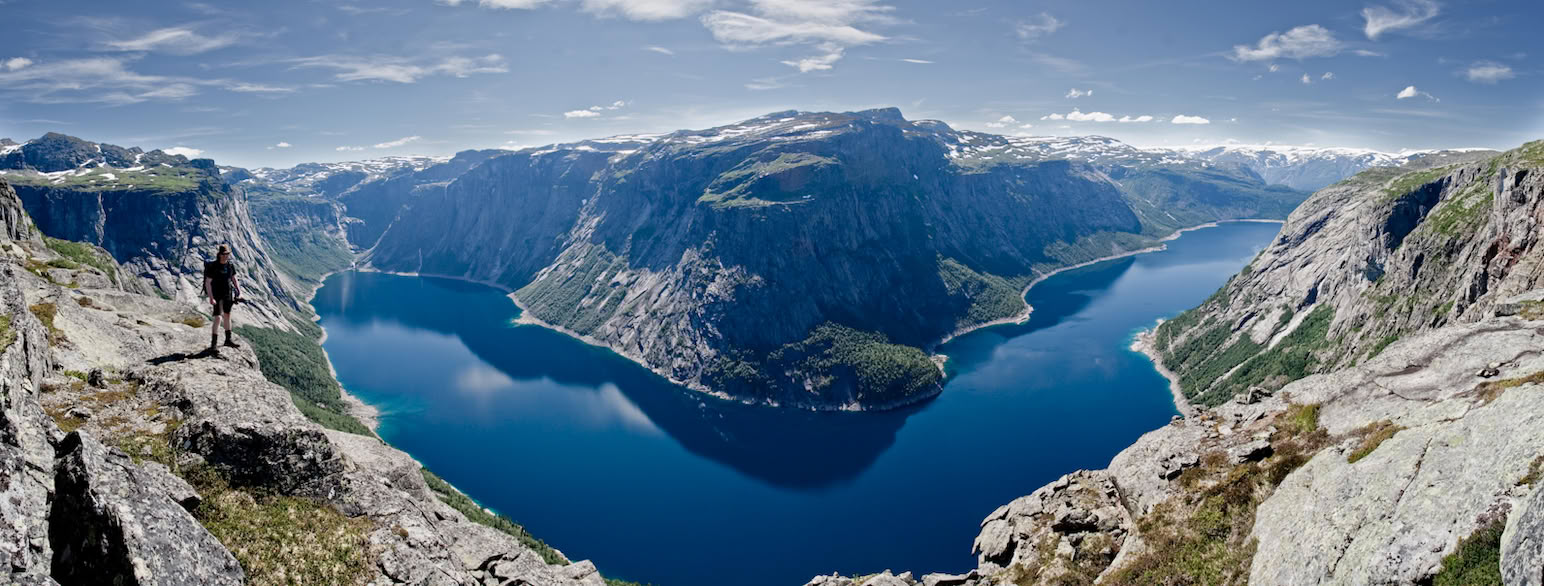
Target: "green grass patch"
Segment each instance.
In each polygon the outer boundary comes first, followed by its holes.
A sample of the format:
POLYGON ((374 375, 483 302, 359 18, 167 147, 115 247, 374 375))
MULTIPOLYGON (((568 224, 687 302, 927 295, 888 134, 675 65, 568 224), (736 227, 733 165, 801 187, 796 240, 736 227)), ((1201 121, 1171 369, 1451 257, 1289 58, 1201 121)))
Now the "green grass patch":
POLYGON ((194 315, 190 316, 186 316, 179 321, 181 323, 195 329, 202 328, 207 325, 205 319, 201 316, 194 315))
POLYGON ((374 528, 367 517, 349 518, 323 503, 305 498, 254 493, 233 489, 212 469, 205 467, 190 471, 185 476, 198 491, 202 499, 193 516, 238 559, 246 575, 246 583, 255 586, 285 586, 301 584, 362 584, 373 572, 374 562, 367 536, 374 528))
POLYGON ((1544 319, 1544 301, 1522 301, 1520 307, 1519 315, 1524 319, 1529 320, 1539 320, 1544 319))
POLYGON ((1540 455, 1531 462, 1528 473, 1518 481, 1517 485, 1535 485, 1539 480, 1544 479, 1544 455, 1540 455))
POLYGON ((1354 431, 1353 435, 1362 438, 1357 448, 1347 455, 1347 463, 1355 463, 1369 455, 1382 443, 1392 437, 1404 428, 1387 420, 1381 420, 1367 425, 1354 431))
POLYGON ((430 489, 440 500, 460 512, 473 522, 493 528, 514 537, 522 544, 538 553, 547 564, 554 565, 566 565, 571 563, 556 550, 528 533, 524 528, 504 515, 493 513, 479 505, 469 497, 457 490, 447 482, 426 469, 421 469, 422 476, 430 489))
POLYGON ((1404 196, 1440 179, 1452 171, 1452 166, 1445 166, 1406 173, 1393 180, 1383 191, 1382 197, 1383 201, 1390 201, 1404 196))
POLYGON ((1378 356, 1384 350, 1389 346, 1400 339, 1400 334, 1396 333, 1392 333, 1384 336, 1375 343, 1370 350, 1367 356, 1370 358, 1378 356))
POLYGON ((261 370, 266 379, 287 389, 302 412, 318 423, 335 430, 369 436, 374 436, 367 427, 348 414, 338 383, 333 377, 322 349, 314 340, 301 335, 275 329, 240 326, 235 331, 250 342, 259 360, 261 370))
POLYGON ((152 166, 136 171, 130 171, 105 167, 91 170, 78 175, 50 177, 39 173, 11 173, 5 178, 14 185, 41 188, 53 188, 92 192, 128 190, 152 192, 156 194, 181 192, 198 189, 205 176, 200 170, 192 167, 152 166))
POLYGON ((1273 390, 1316 371, 1322 365, 1317 353, 1329 346, 1328 330, 1335 313, 1327 304, 1320 304, 1272 348, 1263 351, 1243 363, 1227 378, 1216 383, 1191 401, 1196 404, 1214 406, 1253 386, 1264 386, 1273 390))
POLYGON ((88 381, 88 374, 77 370, 62 370, 61 373, 72 378, 77 379, 81 381, 88 381))
POLYGON ((45 244, 52 250, 77 266, 64 268, 77 268, 80 264, 92 267, 107 275, 113 284, 117 284, 117 266, 115 261, 92 245, 84 243, 44 237, 45 244))
POLYGON ((12 321, 11 316, 7 315, 0 315, 0 353, 3 353, 16 340, 16 333, 11 329, 12 321))
POLYGON ((1441 568, 1432 581, 1433 586, 1500 586, 1502 582, 1500 567, 1501 536, 1504 530, 1504 519, 1498 519, 1480 527, 1470 536, 1461 540, 1456 551, 1443 559, 1441 568))
POLYGON ((38 303, 29 307, 29 309, 45 327, 48 332, 48 337, 50 345, 58 345, 66 340, 64 333, 55 326, 55 319, 57 315, 57 307, 51 303, 38 303))

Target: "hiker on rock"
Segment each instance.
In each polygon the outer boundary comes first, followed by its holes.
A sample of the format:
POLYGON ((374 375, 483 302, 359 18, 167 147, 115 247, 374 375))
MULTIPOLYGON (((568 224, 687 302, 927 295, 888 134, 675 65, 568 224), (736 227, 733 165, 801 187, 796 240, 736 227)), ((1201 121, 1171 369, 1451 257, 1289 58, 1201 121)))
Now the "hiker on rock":
POLYGON ((227 245, 219 245, 217 253, 217 257, 215 261, 205 263, 204 272, 204 289, 212 306, 213 323, 211 331, 211 341, 209 353, 219 355, 218 340, 222 317, 225 333, 225 346, 235 348, 240 346, 232 339, 231 310, 240 296, 240 289, 234 266, 230 261, 231 255, 227 245))

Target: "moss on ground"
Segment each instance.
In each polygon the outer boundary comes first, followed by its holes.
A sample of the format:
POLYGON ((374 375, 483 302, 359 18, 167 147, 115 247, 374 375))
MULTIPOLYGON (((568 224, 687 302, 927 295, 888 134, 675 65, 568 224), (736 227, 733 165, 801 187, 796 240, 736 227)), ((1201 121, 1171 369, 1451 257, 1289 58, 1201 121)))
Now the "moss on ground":
POLYGON ((234 489, 213 469, 202 467, 184 471, 184 477, 199 491, 202 501, 193 514, 241 563, 249 586, 364 584, 373 572, 374 562, 367 537, 374 527, 367 517, 349 518, 322 503, 306 498, 255 493, 234 489))
POLYGON ((64 257, 68 261, 78 266, 68 266, 61 268, 78 268, 79 264, 92 267, 107 275, 115 285, 117 280, 116 262, 93 246, 89 244, 47 237, 43 237, 47 247, 64 257))
POLYGON ((3 353, 15 341, 16 336, 11 327, 12 319, 10 315, 0 315, 0 353, 3 353))
POLYGON ((1347 459, 1348 463, 1355 463, 1373 452, 1379 445, 1393 436, 1404 428, 1387 420, 1382 420, 1367 425, 1354 431, 1353 435, 1362 438, 1357 448, 1348 454, 1347 459))
POLYGON ((50 345, 58 345, 66 341, 64 333, 55 326, 55 319, 57 315, 57 307, 52 303, 37 303, 28 308, 45 327, 48 332, 48 337, 50 345))
POLYGON ((1441 568, 1432 581, 1433 586, 1498 586, 1502 584, 1500 565, 1501 538, 1504 528, 1504 518, 1500 518, 1483 525, 1468 537, 1462 539, 1454 552, 1443 559, 1441 568))

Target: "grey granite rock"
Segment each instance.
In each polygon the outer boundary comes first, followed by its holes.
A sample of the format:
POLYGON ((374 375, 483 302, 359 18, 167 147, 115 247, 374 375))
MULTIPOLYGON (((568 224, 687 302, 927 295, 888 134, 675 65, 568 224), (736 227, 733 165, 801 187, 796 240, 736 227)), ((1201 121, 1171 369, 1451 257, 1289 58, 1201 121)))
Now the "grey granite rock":
POLYGON ((23 271, 8 262, 0 261, 0 315, 9 318, 9 336, 0 335, 0 581, 31 579, 22 577, 47 575, 53 554, 48 539, 47 514, 53 486, 54 451, 50 438, 59 431, 37 402, 40 386, 52 363, 47 332, 28 309, 26 300, 17 284, 23 271))
POLYGON ((245 574, 233 556, 178 503, 166 491, 167 476, 163 473, 148 473, 134 465, 126 455, 103 446, 79 430, 68 435, 60 444, 54 499, 49 515, 50 537, 54 550, 53 576, 64 584, 185 585, 243 585, 245 574))
POLYGON ((1502 547, 1500 560, 1503 582, 1509 586, 1544 586, 1544 490, 1539 486, 1542 482, 1536 481, 1531 494, 1518 509, 1513 510, 1502 538, 1502 547))

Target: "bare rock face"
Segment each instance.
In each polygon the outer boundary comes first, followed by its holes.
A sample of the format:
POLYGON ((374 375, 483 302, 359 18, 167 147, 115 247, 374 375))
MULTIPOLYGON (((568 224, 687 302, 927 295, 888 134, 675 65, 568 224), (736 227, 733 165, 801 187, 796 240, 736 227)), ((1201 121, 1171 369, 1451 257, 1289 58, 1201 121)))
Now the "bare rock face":
POLYGON ((0 323, 6 323, 0 330, 0 580, 31 580, 48 574, 52 552, 48 539, 48 505, 53 485, 53 449, 50 438, 59 431, 36 401, 40 385, 50 366, 47 331, 27 309, 25 298, 16 284, 21 269, 0 260, 0 323))
POLYGON ((107 449, 88 435, 73 431, 60 444, 55 486, 56 495, 50 511, 50 539, 54 548, 53 577, 62 584, 207 585, 241 585, 246 577, 235 559, 176 499, 194 491, 187 484, 163 471, 139 469, 123 452, 107 449))
MULTIPOLYGON (((1530 497, 1517 509, 1513 511, 1502 539, 1501 568, 1504 583, 1513 586, 1544 586, 1544 491, 1535 486, 1530 497)), ((1536 486, 1542 483, 1535 481, 1536 486)))
POLYGON ((982 530, 973 547, 980 560, 979 570, 982 575, 998 575, 1010 568, 1032 568, 1033 572, 1016 574, 1010 578, 1055 582, 1073 575, 1088 579, 1098 576, 1121 549, 1134 527, 1134 520, 1122 503, 1116 485, 1105 471, 1079 471, 1065 476, 1033 493, 1000 508, 983 521, 982 530))
POLYGON ((12 187, 4 178, 0 178, 0 240, 24 240, 35 239, 37 235, 36 230, 12 187))

